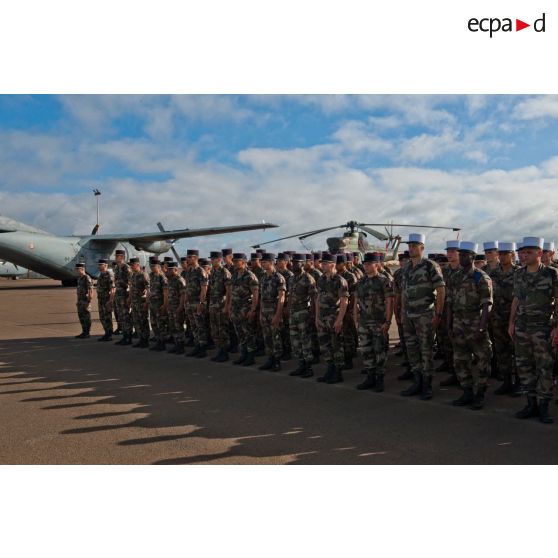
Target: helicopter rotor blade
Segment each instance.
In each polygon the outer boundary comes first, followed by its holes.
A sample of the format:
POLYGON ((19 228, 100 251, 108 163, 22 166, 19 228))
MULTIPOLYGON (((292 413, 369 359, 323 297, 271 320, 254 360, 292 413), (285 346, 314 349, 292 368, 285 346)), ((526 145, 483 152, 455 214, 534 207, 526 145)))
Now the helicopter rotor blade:
POLYGON ((357 227, 370 234, 379 240, 380 240, 384 241, 389 239, 389 236, 387 236, 381 232, 366 226, 361 225, 357 227))
POLYGON ((437 226, 425 225, 403 224, 387 223, 389 224, 381 223, 360 223, 359 226, 364 226, 362 225, 371 226, 381 226, 402 227, 423 228, 438 229, 442 229, 456 231, 460 231, 462 228, 453 227, 437 226))
POLYGON ((252 248, 258 248, 263 245, 270 244, 284 240, 295 238, 302 240, 310 236, 345 226, 341 225, 337 226, 320 229, 305 232, 287 236, 268 241, 261 243, 252 246, 252 248))

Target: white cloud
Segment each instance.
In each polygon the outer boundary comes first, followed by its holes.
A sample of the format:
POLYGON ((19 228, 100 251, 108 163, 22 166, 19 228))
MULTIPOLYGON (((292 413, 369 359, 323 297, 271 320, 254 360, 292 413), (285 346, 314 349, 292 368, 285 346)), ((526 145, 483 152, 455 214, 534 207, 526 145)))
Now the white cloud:
POLYGON ((522 120, 529 120, 549 118, 558 118, 558 95, 545 95, 543 96, 532 97, 519 102, 516 106, 514 112, 515 117, 522 120))

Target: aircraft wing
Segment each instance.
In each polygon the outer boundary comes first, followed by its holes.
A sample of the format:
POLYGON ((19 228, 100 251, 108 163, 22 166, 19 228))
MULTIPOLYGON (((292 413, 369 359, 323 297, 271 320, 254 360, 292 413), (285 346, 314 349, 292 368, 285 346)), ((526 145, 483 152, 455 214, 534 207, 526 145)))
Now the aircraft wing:
POLYGON ((96 241, 115 242, 130 242, 139 241, 152 242, 166 240, 173 240, 183 238, 223 234, 254 230, 260 230, 279 227, 271 223, 258 223, 254 224, 232 226, 189 229, 182 229, 167 231, 160 231, 148 233, 114 234, 107 234, 93 235, 85 238, 96 241))

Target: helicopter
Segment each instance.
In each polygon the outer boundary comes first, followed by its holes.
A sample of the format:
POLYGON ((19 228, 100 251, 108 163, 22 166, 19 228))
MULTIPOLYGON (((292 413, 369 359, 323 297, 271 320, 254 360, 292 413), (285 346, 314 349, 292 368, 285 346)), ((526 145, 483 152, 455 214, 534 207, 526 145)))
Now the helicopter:
POLYGON ((272 240, 252 246, 252 249, 297 237, 306 250, 311 251, 304 243, 305 239, 319 234, 337 229, 345 229, 342 236, 326 238, 329 253, 359 252, 362 254, 373 251, 384 253, 386 261, 397 260, 398 252, 402 239, 400 235, 393 233, 393 227, 422 228, 450 230, 457 233, 461 228, 439 226, 406 224, 384 223, 364 223, 352 220, 342 224, 308 231, 272 240), (368 236, 373 237, 384 244, 372 243, 368 242, 368 236), (384 227, 385 233, 377 230, 370 227, 384 227))

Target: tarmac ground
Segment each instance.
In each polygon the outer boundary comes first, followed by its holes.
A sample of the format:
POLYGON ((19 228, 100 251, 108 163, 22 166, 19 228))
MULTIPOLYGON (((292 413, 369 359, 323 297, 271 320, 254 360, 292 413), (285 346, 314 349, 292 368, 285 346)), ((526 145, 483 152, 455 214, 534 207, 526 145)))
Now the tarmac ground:
POLYGON ((335 385, 318 384, 314 379, 324 371, 323 363, 314 367, 315 377, 305 380, 287 375, 296 365, 295 361, 284 362, 281 372, 262 372, 255 367, 245 367, 96 342, 101 332, 94 300, 92 338, 81 341, 72 337, 81 331, 75 309, 75 290, 50 280, 0 280, 0 464, 497 464, 553 464, 558 462, 558 424, 544 425, 535 419, 519 420, 512 415, 525 404, 522 399, 493 395, 497 382, 490 387, 485 408, 479 411, 453 407, 450 403, 461 392, 456 388, 439 388, 439 381, 447 375, 436 376, 433 400, 426 402, 398 395, 408 383, 397 381, 399 359, 390 351, 385 393, 379 394, 354 389, 362 378, 358 359, 354 370, 344 372, 345 382, 335 385))

